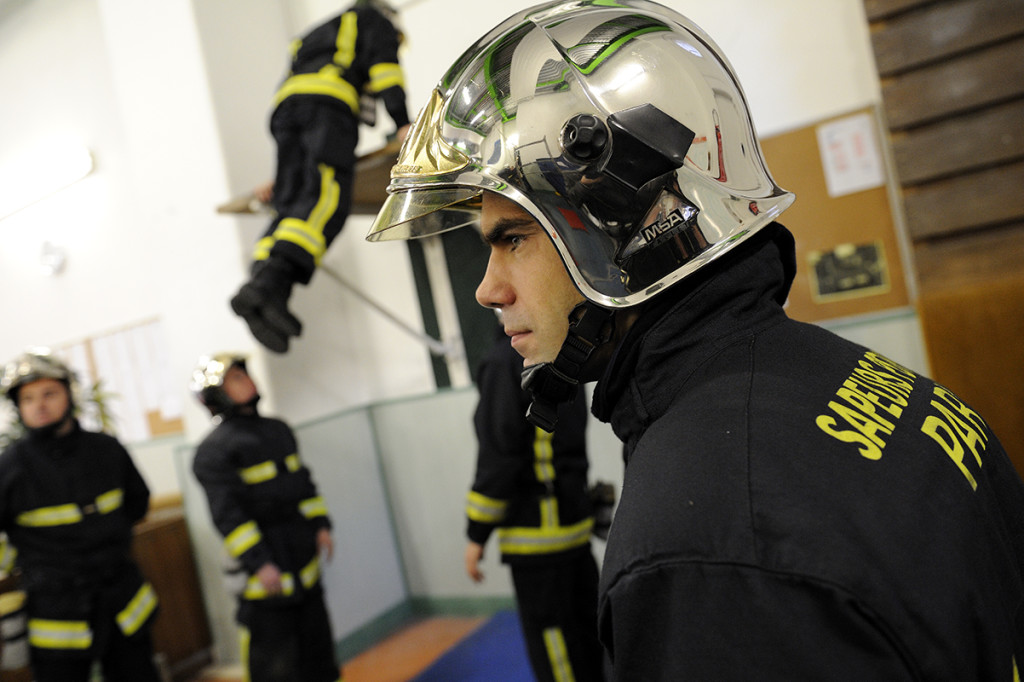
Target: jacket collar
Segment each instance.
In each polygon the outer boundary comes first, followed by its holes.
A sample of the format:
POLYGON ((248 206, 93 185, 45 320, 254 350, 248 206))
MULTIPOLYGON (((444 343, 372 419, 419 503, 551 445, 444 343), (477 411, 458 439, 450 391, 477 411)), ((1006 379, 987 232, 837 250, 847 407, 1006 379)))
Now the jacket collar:
POLYGON ((781 225, 774 222, 716 261, 703 268, 648 303, 617 348, 595 390, 592 411, 597 418, 612 425, 613 431, 625 443, 627 456, 648 425, 664 413, 695 371, 729 343, 776 323, 785 316, 782 308, 795 275, 795 252, 793 236, 781 225))

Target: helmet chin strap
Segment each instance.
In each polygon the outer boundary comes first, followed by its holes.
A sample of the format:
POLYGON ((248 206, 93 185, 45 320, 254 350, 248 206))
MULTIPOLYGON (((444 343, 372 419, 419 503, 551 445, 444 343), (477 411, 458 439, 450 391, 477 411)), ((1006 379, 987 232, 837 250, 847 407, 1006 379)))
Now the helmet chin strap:
POLYGON ((612 328, 610 322, 614 312, 588 301, 579 304, 570 312, 568 333, 554 361, 535 364, 523 369, 521 387, 530 393, 532 401, 526 412, 527 421, 548 432, 553 432, 557 419, 558 404, 572 402, 576 395, 582 369, 593 352, 610 339, 612 328))

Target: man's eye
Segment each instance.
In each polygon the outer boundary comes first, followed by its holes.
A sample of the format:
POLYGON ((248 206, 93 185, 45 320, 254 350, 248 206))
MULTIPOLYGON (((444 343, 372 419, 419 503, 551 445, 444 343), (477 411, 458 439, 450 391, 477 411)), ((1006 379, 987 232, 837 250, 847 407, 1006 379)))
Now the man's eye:
POLYGON ((525 241, 525 236, 519 235, 511 235, 508 237, 508 241, 512 249, 515 249, 522 245, 525 241))

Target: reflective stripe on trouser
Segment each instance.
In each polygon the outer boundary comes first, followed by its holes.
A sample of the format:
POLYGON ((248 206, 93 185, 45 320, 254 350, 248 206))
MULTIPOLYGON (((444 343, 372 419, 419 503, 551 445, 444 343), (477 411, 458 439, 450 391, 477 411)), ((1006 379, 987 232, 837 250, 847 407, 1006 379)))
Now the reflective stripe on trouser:
POLYGON ((562 630, 557 627, 544 629, 543 636, 554 679, 558 682, 575 682, 574 674, 562 630))

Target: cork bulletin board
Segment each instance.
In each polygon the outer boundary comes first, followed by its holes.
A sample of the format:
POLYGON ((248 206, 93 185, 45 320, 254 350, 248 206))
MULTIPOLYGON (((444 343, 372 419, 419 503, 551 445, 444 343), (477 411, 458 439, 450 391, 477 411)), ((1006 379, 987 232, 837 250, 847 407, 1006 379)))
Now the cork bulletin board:
POLYGON ((797 273, 787 305, 787 314, 796 319, 809 322, 874 313, 911 304, 900 245, 888 192, 889 179, 883 162, 876 111, 870 108, 819 122, 811 126, 761 140, 761 145, 773 177, 780 186, 796 194, 796 201, 779 219, 796 238, 797 273))

